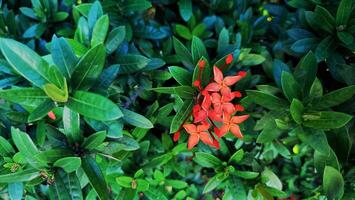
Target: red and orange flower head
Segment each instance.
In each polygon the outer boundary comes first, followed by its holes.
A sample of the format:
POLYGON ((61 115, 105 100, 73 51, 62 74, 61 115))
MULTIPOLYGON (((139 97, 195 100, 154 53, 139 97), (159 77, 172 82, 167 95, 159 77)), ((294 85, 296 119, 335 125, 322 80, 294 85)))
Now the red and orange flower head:
MULTIPOLYGON (((200 141, 219 150, 220 145, 218 139, 230 132, 238 138, 243 138, 239 125, 241 123, 248 119, 249 115, 245 115, 237 116, 236 113, 244 111, 244 108, 239 104, 232 103, 237 98, 241 98, 242 96, 241 92, 237 91, 232 91, 230 87, 246 76, 246 72, 242 71, 233 76, 228 76, 224 77, 221 69, 216 66, 213 67, 213 79, 203 88, 201 83, 203 79, 202 75, 203 70, 206 70, 206 61, 202 59, 196 64, 199 70, 197 79, 192 83, 199 91, 195 99, 195 104, 190 115, 185 119, 184 123, 174 135, 173 139, 176 141, 179 139, 182 127, 189 134, 188 145, 188 149, 192 149, 200 141), (192 122, 186 123, 191 116, 192 114, 192 122)), ((225 63, 222 67, 231 64, 233 61, 233 55, 229 54, 225 59, 225 63)))

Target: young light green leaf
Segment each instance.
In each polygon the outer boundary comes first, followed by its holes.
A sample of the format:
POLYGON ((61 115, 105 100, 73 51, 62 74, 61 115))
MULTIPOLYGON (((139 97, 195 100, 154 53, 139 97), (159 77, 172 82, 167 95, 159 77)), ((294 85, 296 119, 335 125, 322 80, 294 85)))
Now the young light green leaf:
POLYGON ((69 97, 69 99, 66 105, 66 106, 74 111, 75 111, 84 116, 97 120, 101 121, 105 121, 114 120, 122 117, 123 115, 121 111, 118 107, 117 105, 107 98, 103 96, 94 93, 82 91, 76 91, 72 97, 69 97))
POLYGON ((34 169, 24 169, 26 170, 16 172, 14 173, 4 174, 0 175, 0 183, 8 183, 25 182, 30 181, 38 177, 39 177, 40 173, 38 170, 34 169))

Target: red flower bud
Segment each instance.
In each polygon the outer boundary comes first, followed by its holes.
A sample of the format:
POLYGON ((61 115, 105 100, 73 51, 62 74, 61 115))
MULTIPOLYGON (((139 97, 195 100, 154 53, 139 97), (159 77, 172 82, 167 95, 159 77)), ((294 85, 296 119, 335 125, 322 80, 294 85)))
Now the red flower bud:
POLYGON ((55 113, 54 115, 53 111, 49 111, 51 112, 47 112, 49 113, 47 114, 50 119, 55 120, 56 118, 55 113))
POLYGON ((193 82, 193 85, 196 87, 200 88, 201 86, 201 82, 198 80, 197 80, 193 82))
POLYGON ((236 105, 235 106, 235 110, 238 111, 244 111, 245 110, 244 107, 238 104, 236 105))
POLYGON ((247 74, 248 73, 244 71, 240 71, 240 73, 239 71, 237 75, 240 76, 245 77, 247 74))
POLYGON ((234 97, 238 98, 242 97, 242 94, 238 91, 234 91, 236 92, 233 92, 234 97))
POLYGON ((174 143, 175 142, 179 140, 180 135, 180 131, 178 131, 174 133, 173 138, 174 143))
POLYGON ((225 63, 228 64, 230 64, 233 60, 233 56, 234 55, 230 54, 226 57, 225 63))
POLYGON ((216 147, 214 148, 219 149, 220 148, 220 144, 219 144, 218 140, 214 140, 211 146, 216 147))
POLYGON ((206 63, 205 60, 201 60, 198 62, 198 66, 199 68, 203 68, 204 67, 206 63))

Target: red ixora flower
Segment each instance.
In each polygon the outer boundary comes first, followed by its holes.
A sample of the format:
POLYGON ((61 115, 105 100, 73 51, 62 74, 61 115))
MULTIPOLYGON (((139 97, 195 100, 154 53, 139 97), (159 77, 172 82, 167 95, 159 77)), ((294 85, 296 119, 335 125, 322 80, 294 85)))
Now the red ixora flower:
MULTIPOLYGON (((246 76, 246 72, 242 71, 237 73, 237 75, 224 77, 222 71, 216 66, 213 67, 214 77, 212 81, 205 87, 201 86, 202 78, 202 73, 206 66, 208 66, 205 60, 201 59, 197 64, 198 69, 199 68, 197 80, 192 83, 199 91, 195 99, 195 104, 190 115, 184 120, 183 124, 174 135, 173 140, 176 141, 180 138, 181 130, 183 127, 189 135, 188 144, 188 149, 191 149, 198 144, 200 140, 204 143, 219 150, 220 145, 218 139, 230 132, 238 138, 243 138, 239 125, 237 125, 248 119, 249 115, 235 116, 236 113, 244 111, 244 108, 239 104, 232 103, 237 98, 243 97, 239 91, 232 91, 230 87, 246 76), (186 123, 190 118, 192 115, 192 123, 186 123), (223 124, 219 126, 215 124, 223 124)), ((233 57, 231 53, 230 55, 226 56, 225 63, 222 67, 228 65, 233 62, 233 57)))

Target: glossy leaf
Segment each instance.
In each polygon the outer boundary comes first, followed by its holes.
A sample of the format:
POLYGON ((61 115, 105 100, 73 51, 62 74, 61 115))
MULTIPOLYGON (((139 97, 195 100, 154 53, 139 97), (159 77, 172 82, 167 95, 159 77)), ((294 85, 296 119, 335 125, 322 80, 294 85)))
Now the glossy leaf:
POLYGON ((72 141, 77 142, 81 140, 82 136, 80 132, 80 118, 78 113, 65 106, 63 112, 63 119, 64 133, 70 141, 72 141))
POLYGON ((91 41, 91 46, 95 46, 99 44, 104 43, 104 42, 106 38, 109 26, 109 20, 108 15, 103 15, 97 20, 93 28, 92 36, 91 41))
POLYGON ((142 115, 132 111, 126 109, 122 109, 123 115, 123 120, 127 123, 134 126, 142 128, 144 128, 148 129, 153 128, 153 125, 150 120, 145 117, 142 115))
POLYGON ((185 100, 184 103, 180 109, 176 114, 171 123, 170 129, 170 133, 174 133, 179 130, 179 129, 185 121, 187 117, 191 114, 192 110, 192 108, 194 104, 193 100, 185 100))
POLYGON ((264 93, 266 92, 251 90, 247 90, 247 94, 249 98, 251 98, 252 101, 261 106, 271 110, 279 110, 284 109, 288 107, 288 105, 286 101, 275 96, 270 94, 264 93))
POLYGON ((49 186, 49 193, 50 199, 67 200, 82 200, 83 198, 82 190, 81 189, 79 180, 75 173, 66 173, 62 170, 58 170, 55 175, 55 182, 49 186))
POLYGON ((105 44, 105 46, 107 54, 110 54, 114 52, 119 46, 123 41, 125 38, 126 34, 126 30, 125 26, 120 26, 113 29, 108 35, 105 44))
POLYGON ((88 150, 92 150, 96 148, 97 147, 102 144, 106 137, 106 131, 102 131, 98 132, 89 136, 90 137, 86 138, 82 144, 82 147, 88 150))
POLYGON ((80 91, 76 91, 72 97, 69 97, 69 101, 67 102, 66 106, 74 111, 75 111, 84 116, 94 119, 102 121, 106 121, 113 120, 117 119, 123 116, 122 112, 120 110, 117 105, 107 98, 100 95, 88 92, 80 91))
POLYGON ((78 157, 65 157, 56 161, 53 165, 55 167, 59 167, 61 168, 67 173, 75 172, 81 165, 81 159, 78 157))
POLYGON ((87 90, 94 84, 96 79, 98 78, 101 73, 105 63, 106 55, 105 49, 103 45, 104 44, 100 44, 96 46, 87 51, 86 54, 81 57, 75 68, 72 76, 75 77, 72 81, 72 86, 74 89, 78 89, 87 90))
POLYGON ((323 188, 329 200, 330 199, 341 199, 344 193, 344 180, 342 174, 337 170, 332 167, 328 166, 326 166, 324 170, 323 179, 323 188))

